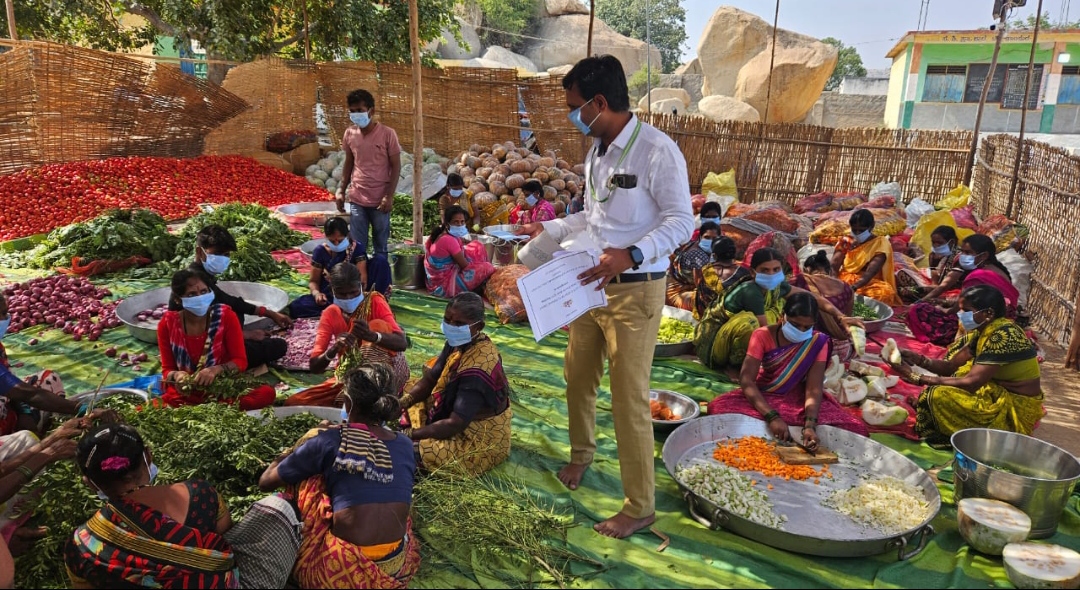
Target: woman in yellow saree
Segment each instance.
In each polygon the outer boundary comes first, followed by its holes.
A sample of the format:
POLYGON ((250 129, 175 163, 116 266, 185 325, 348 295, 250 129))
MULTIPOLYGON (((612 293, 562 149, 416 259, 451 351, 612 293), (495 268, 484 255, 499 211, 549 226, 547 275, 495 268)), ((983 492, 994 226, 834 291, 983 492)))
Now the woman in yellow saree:
POLYGON ((903 305, 896 288, 892 245, 887 237, 872 235, 875 224, 874 216, 869 210, 861 209, 853 212, 849 221, 852 235, 844 238, 837 244, 832 264, 840 279, 852 286, 856 292, 891 306, 903 305))
POLYGON ((1030 435, 1044 412, 1037 350, 1020 327, 1006 317, 1007 302, 1001 292, 989 285, 978 285, 961 292, 959 320, 965 331, 949 348, 944 360, 933 360, 909 351, 902 351, 904 363, 893 367, 905 381, 926 387, 918 398, 915 431, 932 446, 948 447, 952 433, 967 428, 992 428, 1030 435), (920 366, 934 374, 930 375, 915 374, 910 365, 920 366))

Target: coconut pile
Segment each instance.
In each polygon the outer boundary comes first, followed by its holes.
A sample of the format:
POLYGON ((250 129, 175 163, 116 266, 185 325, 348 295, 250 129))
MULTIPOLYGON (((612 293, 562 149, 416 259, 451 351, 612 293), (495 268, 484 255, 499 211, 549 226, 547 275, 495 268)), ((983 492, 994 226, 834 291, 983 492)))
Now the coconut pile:
POLYGON ((474 207, 486 212, 501 205, 512 208, 519 198, 524 196, 522 188, 528 180, 535 179, 543 185, 543 198, 552 203, 557 214, 563 215, 572 198, 579 196, 584 188, 584 164, 572 165, 549 150, 540 155, 509 142, 494 144, 490 149, 475 143, 448 166, 446 172, 461 174, 466 187, 472 195, 474 207))

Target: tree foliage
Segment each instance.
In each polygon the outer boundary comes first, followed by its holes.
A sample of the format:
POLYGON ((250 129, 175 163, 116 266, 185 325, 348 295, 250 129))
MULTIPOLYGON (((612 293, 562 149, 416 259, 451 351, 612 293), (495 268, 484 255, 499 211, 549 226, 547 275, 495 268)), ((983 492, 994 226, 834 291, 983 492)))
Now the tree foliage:
POLYGON ((847 46, 839 40, 828 36, 821 41, 838 49, 838 59, 836 67, 825 85, 825 90, 830 91, 836 90, 845 77, 864 77, 868 74, 860 56, 854 47, 847 46))
POLYGON ((662 71, 668 73, 672 72, 681 64, 683 47, 687 38, 685 26, 686 12, 678 0, 604 0, 596 3, 596 16, 620 34, 643 41, 649 36, 652 45, 660 51, 662 60, 662 71), (649 23, 648 32, 646 25, 646 2, 648 2, 649 23))
MULTIPOLYGON (((229 60, 248 60, 261 56, 276 54, 288 57, 302 56, 304 52, 304 8, 306 3, 313 58, 323 60, 345 57, 384 62, 397 62, 410 60, 408 3, 403 1, 339 0, 335 2, 268 0, 65 0, 15 1, 16 22, 20 38, 53 41, 113 51, 130 50, 154 41, 157 35, 172 36, 182 45, 195 40, 211 55, 229 60), (137 28, 124 28, 119 21, 124 12, 143 17, 147 24, 137 28)), ((421 44, 439 36, 443 28, 457 30, 453 15, 453 0, 419 0, 419 29, 421 44)), ((0 24, 7 30, 6 16, 0 12, 0 24)))
MULTIPOLYGON (((1052 22, 1050 13, 1045 11, 1040 20, 1040 30, 1064 29, 1076 29, 1080 28, 1080 21, 1064 22, 1052 22)), ((1008 26, 1009 30, 1033 30, 1037 19, 1034 13, 1023 19, 1018 18, 1009 22, 1008 26)))
POLYGON ((521 33, 531 28, 535 23, 539 15, 539 6, 536 0, 472 0, 481 10, 483 14, 483 28, 477 32, 485 46, 499 45, 512 50, 520 49, 525 43, 526 39, 521 33))

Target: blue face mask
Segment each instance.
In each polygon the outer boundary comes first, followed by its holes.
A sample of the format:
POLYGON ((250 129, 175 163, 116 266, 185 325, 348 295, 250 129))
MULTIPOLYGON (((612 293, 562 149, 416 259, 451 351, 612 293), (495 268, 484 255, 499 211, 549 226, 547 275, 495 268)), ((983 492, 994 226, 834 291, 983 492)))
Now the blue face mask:
POLYGON ((538 201, 537 197, 533 195, 530 195, 526 198, 526 202, 529 207, 535 207, 538 202, 538 201))
POLYGON ((351 315, 357 308, 364 299, 363 293, 362 293, 356 297, 349 299, 343 299, 335 298, 333 303, 343 310, 346 315, 351 315))
POLYGON ((453 347, 457 347, 467 344, 473 340, 473 336, 471 332, 471 328, 472 324, 461 326, 456 326, 449 324, 444 320, 442 323, 442 331, 447 340, 448 344, 453 347))
POLYGON ((813 333, 813 328, 804 331, 799 329, 789 322, 785 322, 781 328, 783 336, 789 341, 793 343, 799 343, 804 342, 812 337, 813 333))
POLYGON ((214 293, 211 291, 205 294, 191 297, 186 297, 181 299, 182 305, 184 309, 199 317, 205 316, 214 300, 214 293))
POLYGON ((342 241, 335 245, 334 243, 328 241, 327 244, 328 248, 333 252, 338 253, 345 251, 349 247, 350 243, 349 238, 347 237, 342 240, 342 241))
POLYGON ((0 339, 2 339, 6 333, 10 325, 11 321, 10 315, 9 317, 0 321, 0 339))
POLYGON ((711 216, 709 217, 702 217, 701 220, 702 223, 711 222, 719 224, 720 217, 715 217, 711 216))
POLYGON ((354 112, 349 114, 350 121, 354 124, 362 128, 366 128, 370 123, 370 116, 368 112, 354 112))
POLYGON ((765 289, 770 291, 779 287, 785 279, 785 275, 781 272, 773 274, 756 273, 755 280, 756 284, 765 289))
POLYGON ((965 331, 970 332, 979 328, 979 324, 975 322, 974 316, 975 312, 971 311, 961 311, 957 314, 961 325, 965 331))
POLYGON ((567 114, 569 119, 582 134, 589 135, 591 131, 591 125, 595 123, 596 120, 599 116, 599 112, 589 124, 584 123, 581 117, 581 108, 593 100, 592 98, 581 106, 567 114))
POLYGON ((933 253, 942 256, 946 256, 952 253, 952 247, 948 244, 944 244, 940 246, 934 246, 932 249, 933 253))
POLYGON ((709 239, 699 239, 699 247, 703 250, 707 252, 711 252, 713 240, 709 239))
POLYGON ((468 228, 465 226, 450 226, 447 232, 454 236, 460 238, 466 238, 469 234, 468 228))
POLYGON ((206 271, 212 275, 220 275, 226 271, 231 261, 229 256, 211 254, 207 253, 203 266, 206 271))
POLYGON ((972 255, 965 254, 961 254, 958 258, 958 262, 961 268, 965 270, 974 270, 976 267, 976 256, 972 255))
POLYGON ((872 236, 871 230, 866 230, 858 234, 852 234, 855 241, 860 244, 865 242, 871 238, 872 236))
POLYGON ((448 191, 450 196, 456 198, 460 197, 464 194, 464 189, 449 189, 448 191))

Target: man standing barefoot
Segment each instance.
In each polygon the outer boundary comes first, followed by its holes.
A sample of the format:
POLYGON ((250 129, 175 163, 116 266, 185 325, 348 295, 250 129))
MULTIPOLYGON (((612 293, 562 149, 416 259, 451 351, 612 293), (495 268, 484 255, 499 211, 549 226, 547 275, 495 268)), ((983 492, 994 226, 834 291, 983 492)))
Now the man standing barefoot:
POLYGON ((577 488, 595 453, 595 402, 604 369, 604 359, 608 359, 615 430, 625 499, 622 511, 593 527, 608 537, 625 538, 655 522, 654 442, 648 401, 651 367, 664 301, 669 257, 678 246, 690 239, 694 226, 685 159, 674 142, 655 127, 642 123, 630 112, 626 79, 621 63, 611 55, 582 59, 563 79, 570 119, 581 132, 595 139, 586 157, 584 210, 561 219, 525 225, 520 233, 536 236, 545 231, 559 241, 583 231, 603 249, 599 264, 577 278, 606 290, 608 305, 577 318, 569 327, 569 342, 565 355, 571 460, 557 475, 571 491, 577 488))

